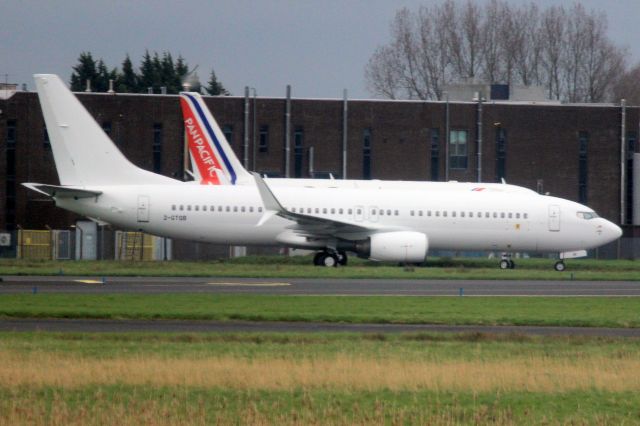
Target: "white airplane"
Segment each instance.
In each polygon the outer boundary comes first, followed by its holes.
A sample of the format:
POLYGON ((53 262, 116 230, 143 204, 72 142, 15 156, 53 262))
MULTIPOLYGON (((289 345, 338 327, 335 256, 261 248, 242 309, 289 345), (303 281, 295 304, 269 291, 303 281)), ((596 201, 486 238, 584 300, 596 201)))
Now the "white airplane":
MULTIPOLYGON (((329 266, 346 263, 346 251, 372 260, 415 263, 424 261, 429 249, 444 250, 483 250, 508 252, 527 251, 561 253, 555 269, 565 270, 563 259, 584 256, 587 250, 613 241, 621 236, 621 229, 583 205, 510 185, 440 184, 427 189, 413 183, 397 183, 389 187, 306 187, 297 185, 272 187, 256 174, 252 176, 254 184, 200 185, 179 181, 138 168, 127 160, 77 99, 56 75, 35 75, 37 89, 50 139, 60 184, 23 183, 26 187, 52 197, 57 206, 114 226, 167 237, 236 245, 274 245, 319 250, 314 259, 314 264, 329 266)), ((503 258, 499 265, 505 269, 514 266, 510 258, 503 258)))

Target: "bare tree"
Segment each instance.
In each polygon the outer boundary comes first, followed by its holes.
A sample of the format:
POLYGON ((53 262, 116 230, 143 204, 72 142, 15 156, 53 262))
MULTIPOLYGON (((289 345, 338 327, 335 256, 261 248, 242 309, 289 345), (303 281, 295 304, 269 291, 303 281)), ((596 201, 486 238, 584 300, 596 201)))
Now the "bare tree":
POLYGON ((612 101, 618 101, 622 99, 626 99, 628 105, 633 105, 640 106, 640 86, 638 83, 640 80, 640 63, 638 63, 622 75, 613 83, 612 94, 612 101))
POLYGON ((470 0, 447 0, 441 4, 430 7, 420 7, 416 13, 405 8, 398 11, 391 24, 391 42, 376 49, 365 68, 365 77, 370 91, 376 95, 391 98, 441 99, 445 84, 482 78, 486 82, 545 86, 550 98, 572 102, 598 102, 612 98, 612 82, 617 81, 625 71, 627 51, 614 45, 608 38, 606 16, 595 12, 588 12, 578 3, 568 10, 561 6, 553 6, 540 11, 535 4, 515 6, 503 0, 491 0, 482 7, 470 0))

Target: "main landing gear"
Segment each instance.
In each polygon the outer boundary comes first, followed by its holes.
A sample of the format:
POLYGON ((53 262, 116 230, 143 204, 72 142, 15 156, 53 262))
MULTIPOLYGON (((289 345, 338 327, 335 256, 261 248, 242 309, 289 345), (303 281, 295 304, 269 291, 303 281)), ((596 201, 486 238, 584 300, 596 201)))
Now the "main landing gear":
POLYGON ((515 268, 515 264, 511 259, 511 255, 503 252, 501 260, 499 264, 500 269, 506 270, 507 269, 513 269, 515 268))
POLYGON ((347 254, 343 251, 338 252, 332 251, 322 251, 315 254, 313 261, 315 266, 335 267, 339 266, 343 266, 347 265, 347 254))

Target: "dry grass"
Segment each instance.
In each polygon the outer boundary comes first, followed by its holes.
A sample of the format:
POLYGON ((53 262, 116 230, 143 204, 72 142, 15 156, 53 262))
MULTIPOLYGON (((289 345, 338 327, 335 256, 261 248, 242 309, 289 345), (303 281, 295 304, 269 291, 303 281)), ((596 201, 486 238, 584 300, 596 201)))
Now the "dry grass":
POLYGON ((424 361, 407 361, 391 358, 377 359, 351 355, 337 355, 315 359, 289 359, 267 358, 247 359, 224 356, 197 358, 128 357, 97 359, 37 353, 27 355, 0 351, 0 386, 6 388, 22 386, 37 387, 51 386, 70 389, 91 385, 110 385, 115 384, 165 386, 212 387, 246 390, 289 390, 303 388, 337 388, 349 390, 418 390, 479 392, 498 391, 562 392, 575 390, 640 391, 640 359, 631 356, 614 359, 598 356, 573 359, 563 359, 539 357, 524 357, 505 360, 453 361, 444 362, 424 361))

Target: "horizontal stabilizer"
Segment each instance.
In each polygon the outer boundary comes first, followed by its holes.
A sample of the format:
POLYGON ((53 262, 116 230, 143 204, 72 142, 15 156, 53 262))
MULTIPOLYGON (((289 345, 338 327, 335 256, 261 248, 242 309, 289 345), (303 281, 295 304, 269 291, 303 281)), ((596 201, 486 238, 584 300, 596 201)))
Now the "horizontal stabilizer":
POLYGON ((100 191, 89 190, 78 188, 35 183, 23 183, 22 185, 37 192, 41 193, 54 198, 88 198, 97 197, 103 193, 100 191))

